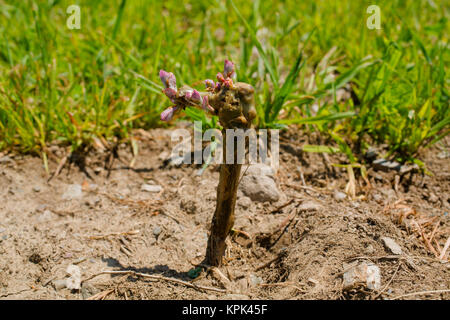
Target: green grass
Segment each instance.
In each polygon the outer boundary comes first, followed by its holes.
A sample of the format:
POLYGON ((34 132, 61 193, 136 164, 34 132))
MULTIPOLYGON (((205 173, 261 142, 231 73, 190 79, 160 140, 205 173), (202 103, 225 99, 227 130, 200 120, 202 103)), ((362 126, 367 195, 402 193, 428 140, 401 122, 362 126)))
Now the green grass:
MULTIPOLYGON (((166 125, 159 121, 159 113, 171 103, 161 93, 158 72, 161 68, 175 73, 178 82, 201 88, 200 80, 214 77, 223 67, 224 58, 229 58, 237 64, 238 80, 247 82, 255 86, 259 127, 282 128, 288 125, 297 125, 311 131, 318 131, 334 140, 352 163, 370 145, 387 143, 390 155, 402 160, 414 161, 420 148, 437 141, 449 132, 449 85, 448 2, 434 0, 376 1, 381 10, 381 30, 368 30, 366 7, 374 3, 362 1, 216 1, 196 0, 181 4, 177 1, 112 0, 108 1, 70 0, 12 1, 0 0, 0 148, 39 154, 45 159, 47 145, 56 143, 70 146, 74 150, 90 143, 94 138, 102 137, 108 140, 114 137, 132 142, 132 129, 166 125), (77 3, 81 8, 81 30, 70 30, 66 27, 67 7, 77 3), (354 92, 353 99, 342 102, 335 99, 339 88, 350 86, 354 92)), ((308 147, 309 151, 335 150, 321 147, 308 147)), ((202 117, 192 110, 187 117, 192 119, 202 117)), ((216 120, 203 119, 208 126, 216 126, 216 120)))

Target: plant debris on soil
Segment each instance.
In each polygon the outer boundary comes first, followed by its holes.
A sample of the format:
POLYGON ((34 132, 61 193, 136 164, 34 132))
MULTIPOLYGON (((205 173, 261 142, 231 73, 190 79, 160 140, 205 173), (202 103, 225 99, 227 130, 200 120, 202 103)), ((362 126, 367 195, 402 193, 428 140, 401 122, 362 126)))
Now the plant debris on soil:
MULTIPOLYGON (((202 175, 197 174, 200 166, 175 164, 168 162, 171 130, 164 129, 136 132, 140 152, 136 157, 125 144, 114 149, 114 155, 105 148, 94 148, 82 154, 68 156, 62 148, 51 148, 49 167, 52 178, 46 172, 41 159, 30 156, 2 154, 0 165, 0 299, 389 299, 450 299, 449 239, 450 235, 450 171, 448 155, 443 157, 438 145, 423 151, 421 156, 432 176, 410 171, 405 173, 368 167, 368 182, 356 175, 353 187, 356 191, 354 197, 347 187, 350 180, 346 169, 332 166, 346 157, 305 152, 300 148, 304 144, 314 144, 313 138, 294 131, 283 132, 280 141, 280 167, 272 177, 279 191, 277 202, 253 200, 240 188, 237 201, 235 226, 229 238, 224 267, 207 269, 201 266, 205 253, 209 228, 214 209, 219 171, 217 165, 209 165, 202 175), (344 285, 344 275, 361 264, 379 267, 379 287, 372 289, 363 281, 344 285)), ((449 145, 448 136, 442 143, 449 145)))

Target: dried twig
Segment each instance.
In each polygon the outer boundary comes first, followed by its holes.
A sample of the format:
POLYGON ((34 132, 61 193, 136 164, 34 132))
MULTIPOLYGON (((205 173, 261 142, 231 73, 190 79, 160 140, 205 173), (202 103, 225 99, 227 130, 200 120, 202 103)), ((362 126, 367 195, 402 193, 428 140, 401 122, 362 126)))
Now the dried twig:
POLYGON ((279 212, 281 210, 289 205, 295 201, 295 199, 290 199, 289 201, 281 205, 269 212, 271 214, 279 212))
POLYGON ((413 221, 416 225, 418 228, 419 233, 421 236, 428 249, 436 256, 434 257, 439 257, 439 255, 436 251, 435 249, 428 240, 425 235, 421 227, 420 228, 420 224, 413 220, 413 221))
POLYGON ((50 182, 53 178, 58 176, 60 173, 63 167, 67 161, 68 157, 69 156, 64 156, 61 160, 55 172, 48 178, 47 182, 50 182))
POLYGON ((259 284, 259 286, 264 287, 277 286, 290 287, 295 289, 301 292, 301 293, 305 293, 306 291, 294 285, 293 283, 289 282, 281 282, 279 283, 265 283, 259 284))
POLYGON ((440 260, 443 260, 445 256, 446 252, 450 246, 450 237, 449 237, 446 242, 443 249, 442 249, 441 253, 439 257, 440 260))
POLYGON ((98 240, 107 238, 113 236, 118 236, 131 235, 135 235, 139 233, 141 231, 137 230, 130 230, 132 231, 122 232, 116 232, 103 235, 85 236, 89 239, 94 240, 98 240))
POLYGON ((216 267, 212 267, 210 270, 211 274, 222 284, 225 289, 230 290, 231 290, 232 286, 232 284, 230 280, 216 267))
POLYGON ((396 270, 391 278, 382 290, 377 294, 372 298, 375 299, 385 292, 388 287, 392 282, 394 278, 399 270, 402 264, 401 261, 398 265, 397 269, 396 270))
POLYGON ((87 300, 104 300, 106 297, 108 295, 113 292, 114 292, 115 289, 109 289, 104 291, 103 291, 92 296, 86 299, 87 300))
POLYGON ((285 256, 286 252, 285 250, 281 250, 283 251, 279 252, 277 256, 269 261, 260 266, 255 269, 255 271, 258 271, 265 268, 269 266, 273 263, 279 260, 284 256, 285 256))
POLYGON ((81 282, 84 282, 103 274, 128 274, 140 277, 152 279, 156 280, 160 280, 172 282, 180 284, 199 290, 206 290, 224 293, 226 292, 226 290, 217 288, 197 285, 189 282, 173 278, 166 277, 159 275, 152 275, 144 273, 136 272, 131 270, 117 271, 111 271, 105 270, 97 274, 95 274, 84 280, 81 282))
POLYGON ((393 298, 392 299, 392 300, 396 300, 402 298, 416 295, 427 294, 444 293, 450 292, 450 289, 444 289, 442 290, 437 290, 423 291, 410 293, 397 296, 393 298))

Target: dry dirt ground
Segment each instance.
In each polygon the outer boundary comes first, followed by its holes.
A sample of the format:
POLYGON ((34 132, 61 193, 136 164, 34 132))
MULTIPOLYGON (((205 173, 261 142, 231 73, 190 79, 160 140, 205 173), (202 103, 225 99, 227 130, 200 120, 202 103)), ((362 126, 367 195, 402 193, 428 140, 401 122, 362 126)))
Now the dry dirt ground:
MULTIPOLYGON (((204 256, 210 222, 214 210, 219 172, 217 166, 209 166, 201 176, 195 175, 199 168, 192 165, 172 166, 165 160, 171 147, 169 130, 137 131, 139 154, 134 161, 129 147, 120 144, 114 155, 100 147, 72 157, 49 182, 42 160, 38 157, 4 154, 0 166, 0 299, 235 299, 450 299, 450 278, 449 249, 442 259, 438 259, 450 235, 450 170, 448 154, 449 139, 420 156, 434 176, 412 173, 402 174, 368 169, 369 186, 356 172, 356 198, 351 199, 335 192, 343 192, 349 180, 347 169, 331 166, 344 158, 301 152, 303 143, 317 143, 298 133, 287 132, 281 135, 280 168, 274 179, 283 195, 277 203, 254 203, 239 190, 236 213, 235 233, 230 239, 224 266, 219 269, 223 276, 203 271, 194 281, 188 272, 201 263, 204 256), (343 275, 352 263, 364 261, 376 264, 381 269, 381 289, 373 291, 361 286, 344 290, 343 275), (81 273, 81 290, 71 290, 61 285, 69 265, 78 266, 81 273), (394 255, 383 244, 381 237, 390 237, 402 248, 402 254, 394 255), (154 193, 140 190, 143 183, 162 185, 162 191, 154 193), (82 185, 82 194, 72 189, 71 185, 82 185), (115 274, 99 274, 105 270, 122 272, 115 274), (145 277, 125 271, 144 273, 152 277, 145 277)), ((49 168, 53 174, 64 156, 64 149, 52 146, 49 168)))

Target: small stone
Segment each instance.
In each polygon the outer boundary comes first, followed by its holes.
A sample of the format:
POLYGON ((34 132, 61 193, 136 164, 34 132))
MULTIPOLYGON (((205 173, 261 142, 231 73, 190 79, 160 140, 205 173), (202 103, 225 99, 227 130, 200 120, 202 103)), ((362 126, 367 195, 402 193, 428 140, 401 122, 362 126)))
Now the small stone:
POLYGON ((428 196, 428 200, 432 203, 436 203, 440 200, 439 199, 434 193, 430 193, 429 198, 428 196))
POLYGON ((375 174, 374 176, 375 180, 381 181, 382 182, 384 180, 382 175, 378 174, 375 174))
POLYGON ((389 162, 385 159, 381 159, 377 159, 376 160, 372 162, 372 166, 377 170, 380 170, 387 171, 386 163, 389 162))
POLYGON ((238 205, 242 207, 244 209, 248 209, 252 204, 252 200, 248 197, 245 196, 241 197, 238 201, 238 205))
POLYGON ((0 157, 0 164, 13 163, 14 161, 11 157, 7 156, 2 156, 4 157, 0 157))
POLYGON ((338 201, 340 201, 344 200, 347 196, 345 193, 335 190, 334 194, 334 198, 338 201))
POLYGON ((368 255, 369 254, 373 254, 375 251, 374 247, 370 244, 365 248, 365 249, 368 255))
POLYGON ((370 263, 362 262, 361 264, 355 265, 345 272, 343 276, 343 280, 344 290, 351 289, 361 284, 372 290, 379 290, 381 286, 381 278, 380 271, 379 267, 375 265, 370 263))
POLYGON ((246 175, 253 175, 257 176, 262 175, 273 177, 274 173, 274 171, 272 167, 264 164, 259 163, 257 164, 251 164, 246 170, 244 169, 242 170, 246 171, 246 175))
POLYGON ((401 170, 401 164, 395 161, 391 161, 386 164, 389 169, 399 171, 401 170))
POLYGON ((49 210, 44 210, 44 212, 38 217, 38 221, 43 222, 49 221, 52 220, 53 216, 53 213, 49 210))
POLYGON ((160 192, 162 189, 163 188, 159 185, 142 184, 141 187, 141 191, 151 192, 156 193, 160 192))
POLYGON ((87 188, 91 191, 98 191, 99 186, 96 184, 89 184, 89 188, 87 188))
POLYGON ((95 167, 94 169, 94 173, 98 175, 99 174, 103 171, 103 168, 101 167, 95 167))
POLYGON ((163 151, 163 152, 159 154, 158 159, 163 161, 169 159, 170 157, 170 153, 167 151, 163 151))
POLYGON ((66 285, 68 289, 75 290, 79 290, 81 287, 81 272, 80 267, 72 264, 67 267, 66 271, 70 276, 66 280, 66 285))
POLYGON ((365 156, 366 159, 371 160, 376 158, 378 154, 377 150, 375 148, 371 147, 366 151, 366 152, 364 156, 365 156))
POLYGON ((33 191, 37 193, 41 191, 41 188, 39 186, 35 186, 34 188, 33 186, 33 191))
POLYGON ((299 210, 302 211, 312 211, 321 209, 321 205, 313 201, 306 201, 299 206, 299 210))
POLYGON ((450 152, 448 150, 444 150, 437 155, 437 156, 439 159, 443 159, 450 158, 450 152))
POLYGON ((263 175, 258 176, 254 175, 245 175, 242 179, 239 187, 245 195, 249 197, 252 201, 263 202, 269 201, 270 202, 277 202, 280 198, 280 192, 275 182, 271 177, 263 175))
POLYGON ((372 166, 377 170, 387 171, 391 170, 400 171, 401 169, 401 164, 395 161, 389 161, 385 159, 378 159, 372 162, 372 166))
POLYGON ((248 289, 248 282, 246 278, 244 277, 237 281, 239 291, 242 293, 246 292, 248 289))
POLYGON ((382 202, 383 199, 381 195, 377 193, 373 194, 372 195, 373 200, 377 202, 378 203, 382 202))
POLYGON ((414 165, 402 165, 400 169, 400 173, 403 174, 405 174, 409 172, 415 172, 415 173, 419 172, 420 168, 417 164, 412 164, 414 165))
POLYGON ((251 286, 256 286, 263 283, 263 279, 262 278, 252 274, 250 274, 249 278, 249 282, 251 286))
POLYGON ((62 199, 65 200, 69 200, 81 198, 83 194, 82 190, 82 186, 79 184, 72 184, 67 187, 66 192, 62 195, 62 199))
POLYGON ((52 283, 54 287, 56 290, 60 290, 65 288, 67 287, 67 283, 66 279, 61 279, 63 280, 56 280, 52 281, 52 283))
POLYGON ((156 237, 158 237, 160 234, 162 230, 161 229, 159 226, 155 226, 152 231, 153 235, 156 237))
POLYGON ((382 237, 381 240, 382 240, 385 247, 391 252, 396 255, 400 255, 402 254, 402 250, 400 246, 391 238, 387 237, 382 237))

